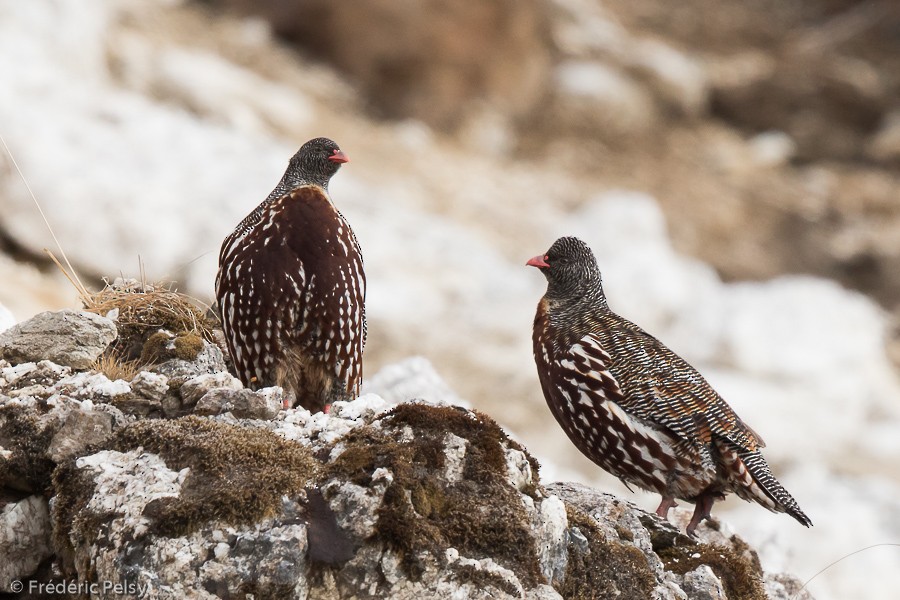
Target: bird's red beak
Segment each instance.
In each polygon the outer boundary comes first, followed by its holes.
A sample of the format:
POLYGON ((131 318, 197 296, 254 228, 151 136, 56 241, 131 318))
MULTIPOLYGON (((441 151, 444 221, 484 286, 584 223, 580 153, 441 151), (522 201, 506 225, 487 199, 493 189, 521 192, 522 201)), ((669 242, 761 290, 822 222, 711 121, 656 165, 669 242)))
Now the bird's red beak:
POLYGON ((340 150, 336 149, 331 156, 327 157, 329 161, 337 163, 344 163, 349 162, 348 156, 340 150))
POLYGON ((527 266, 533 266, 539 268, 546 268, 550 266, 546 261, 546 256, 542 255, 538 255, 528 260, 526 263, 527 266))

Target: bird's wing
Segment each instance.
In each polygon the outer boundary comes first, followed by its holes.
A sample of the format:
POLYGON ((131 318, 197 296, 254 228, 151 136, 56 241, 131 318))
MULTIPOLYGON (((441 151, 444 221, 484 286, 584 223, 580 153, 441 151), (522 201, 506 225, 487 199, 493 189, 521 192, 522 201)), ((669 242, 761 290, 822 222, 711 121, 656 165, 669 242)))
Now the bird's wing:
POLYGON ((623 327, 607 327, 602 337, 595 333, 586 334, 571 347, 568 360, 561 366, 570 370, 569 379, 578 382, 584 391, 600 392, 605 399, 614 402, 631 415, 663 427, 689 445, 707 445, 714 435, 726 438, 741 447, 752 451, 764 445, 761 439, 739 418, 723 399, 695 369, 652 336, 629 322, 623 327))

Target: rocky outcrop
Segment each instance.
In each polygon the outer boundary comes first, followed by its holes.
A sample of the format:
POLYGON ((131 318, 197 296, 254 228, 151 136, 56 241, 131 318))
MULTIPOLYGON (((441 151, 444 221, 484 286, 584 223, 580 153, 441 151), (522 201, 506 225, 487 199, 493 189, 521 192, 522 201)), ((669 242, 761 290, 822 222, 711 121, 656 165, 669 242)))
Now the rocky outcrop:
POLYGON ((15 325, 0 335, 0 357, 18 363, 48 359, 60 365, 81 369, 88 369, 117 336, 115 324, 110 320, 93 313, 68 310, 57 312, 43 312, 22 323, 15 325))
MULTIPOLYGON (((415 399, 393 404, 374 394, 334 404, 330 414, 281 409, 281 390, 246 391, 225 371, 196 374, 210 367, 202 350, 178 367, 193 376, 166 390, 178 378, 143 369, 128 382, 46 361, 27 363, 0 362, 0 483, 4 505, 0 514, 0 583, 5 591, 18 591, 13 582, 47 583, 48 579, 95 584, 91 597, 113 597, 118 590, 145 598, 346 598, 618 598, 622 599, 787 598, 801 587, 790 576, 764 574, 753 551, 716 521, 700 528, 699 540, 622 500, 577 484, 540 485, 538 462, 484 413, 446 403, 415 399)), ((429 364, 419 359, 406 363, 407 378, 422 391, 437 378, 429 364)), ((397 390, 405 367, 397 366, 373 381, 397 390)), ((66 334, 53 328, 49 336, 66 334)))

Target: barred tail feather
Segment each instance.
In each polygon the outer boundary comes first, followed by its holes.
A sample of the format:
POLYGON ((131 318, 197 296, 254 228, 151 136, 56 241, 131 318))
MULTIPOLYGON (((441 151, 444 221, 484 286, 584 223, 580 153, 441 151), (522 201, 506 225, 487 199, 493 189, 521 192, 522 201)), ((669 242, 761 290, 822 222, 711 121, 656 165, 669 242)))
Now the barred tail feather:
MULTIPOLYGON (((783 486, 778 482, 761 453, 757 451, 752 452, 745 451, 737 453, 752 478, 756 488, 762 491, 769 500, 774 504, 774 508, 757 498, 752 498, 769 509, 778 512, 785 512, 807 527, 812 526, 812 522, 806 514, 802 511, 797 502, 783 486)), ((739 491, 739 495, 744 496, 739 491)))

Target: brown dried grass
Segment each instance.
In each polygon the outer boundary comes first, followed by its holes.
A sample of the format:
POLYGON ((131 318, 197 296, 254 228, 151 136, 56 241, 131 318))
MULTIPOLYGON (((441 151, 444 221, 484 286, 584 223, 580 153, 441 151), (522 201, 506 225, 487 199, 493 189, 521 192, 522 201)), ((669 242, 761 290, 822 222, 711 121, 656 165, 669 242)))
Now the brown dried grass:
POLYGON ((214 343, 213 331, 214 321, 206 316, 198 301, 187 295, 172 289, 168 283, 148 284, 132 280, 126 283, 114 286, 108 283, 102 290, 82 298, 86 310, 104 315, 115 309, 119 310, 117 322, 120 329, 130 334, 143 333, 163 328, 176 333, 194 333, 214 343))

